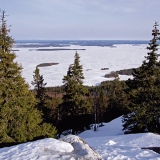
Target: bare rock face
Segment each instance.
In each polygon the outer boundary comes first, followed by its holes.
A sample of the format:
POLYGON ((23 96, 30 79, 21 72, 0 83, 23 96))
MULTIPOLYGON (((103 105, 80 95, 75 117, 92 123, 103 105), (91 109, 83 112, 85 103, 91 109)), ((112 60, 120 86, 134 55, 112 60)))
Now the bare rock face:
POLYGON ((60 139, 59 140, 70 143, 73 146, 74 150, 72 151, 72 155, 75 159, 82 160, 103 160, 103 158, 95 151, 82 139, 80 137, 73 135, 69 135, 67 136, 66 136, 60 139))

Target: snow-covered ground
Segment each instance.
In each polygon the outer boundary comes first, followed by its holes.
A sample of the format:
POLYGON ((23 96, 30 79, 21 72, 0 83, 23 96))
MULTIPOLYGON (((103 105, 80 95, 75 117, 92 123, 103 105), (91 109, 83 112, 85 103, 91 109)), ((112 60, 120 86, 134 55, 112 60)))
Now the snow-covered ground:
POLYGON ((106 123, 104 127, 100 127, 96 132, 90 130, 82 133, 79 136, 83 139, 94 149, 106 160, 156 160, 160 160, 160 155, 150 150, 144 150, 140 148, 151 147, 160 147, 160 135, 150 133, 132 134, 124 135, 122 129, 122 124, 121 117, 120 117, 108 123, 106 123))
MULTIPOLYGON (((148 51, 146 48, 147 45, 124 45, 115 45, 115 47, 109 47, 87 46, 81 46, 75 45, 77 46, 62 47, 60 48, 75 49, 87 49, 85 50, 78 50, 80 57, 80 62, 83 66, 83 71, 85 79, 84 80, 84 85, 90 85, 88 86, 97 85, 101 82, 107 80, 104 76, 105 74, 122 69, 127 69, 141 66, 143 60, 145 59, 144 56, 146 56, 148 51), (101 70, 101 68, 109 68, 109 70, 101 70)), ((74 60, 75 50, 70 50, 48 51, 36 51, 35 48, 12 48, 20 51, 15 51, 17 56, 16 61, 22 65, 23 69, 22 75, 30 85, 33 78, 33 72, 38 64, 43 63, 50 63, 52 62, 59 63, 58 65, 54 65, 47 67, 40 67, 40 72, 43 76, 46 83, 47 81, 47 86, 57 86, 63 84, 62 79, 67 73, 68 68, 70 64, 73 64, 74 60)), ((120 76, 121 79, 128 79, 128 76, 120 76)), ((43 47, 39 47, 38 49, 43 49, 43 47)), ((48 47, 50 49, 57 47, 48 47)))
MULTIPOLYGON (((98 131, 88 130, 80 134, 79 137, 80 137, 91 146, 91 148, 98 152, 104 160, 160 160, 160 154, 157 153, 151 150, 145 149, 140 149, 147 147, 160 147, 160 135, 155 134, 151 133, 135 134, 124 135, 122 130, 122 126, 121 117, 120 117, 108 123, 105 123, 103 127, 98 128, 98 131)), ((74 160, 74 147, 69 143, 54 139, 50 138, 46 138, 48 139, 44 139, 15 146, 0 149, 0 159, 5 160, 37 160, 35 159, 44 160, 74 160)), ((84 150, 79 150, 79 151, 83 157, 82 152, 84 155, 84 150)))

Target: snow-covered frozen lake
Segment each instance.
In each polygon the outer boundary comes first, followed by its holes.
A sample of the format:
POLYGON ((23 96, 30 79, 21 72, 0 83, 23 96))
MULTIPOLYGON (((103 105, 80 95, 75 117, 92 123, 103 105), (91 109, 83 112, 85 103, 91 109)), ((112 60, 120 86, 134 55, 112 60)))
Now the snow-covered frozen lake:
MULTIPOLYGON (((87 46, 83 46, 73 45, 66 47, 61 47, 66 49, 77 49, 80 57, 80 62, 83 66, 83 71, 85 79, 84 80, 84 85, 90 85, 88 86, 96 85, 101 84, 99 83, 108 79, 103 76, 111 71, 115 71, 123 69, 127 69, 141 66, 143 60, 145 60, 144 56, 146 56, 148 51, 146 48, 147 46, 146 44, 142 45, 121 44, 119 45, 114 45, 114 47, 87 46), (101 70, 101 68, 109 68, 109 70, 101 70), (84 50, 78 50, 79 49, 86 49, 84 50)), ((74 57, 76 50, 67 50, 45 51, 36 51, 36 48, 13 48, 13 50, 20 50, 15 52, 17 56, 16 61, 23 66, 22 76, 26 79, 26 81, 31 87, 31 82, 33 79, 33 72, 38 64, 43 63, 59 63, 58 65, 54 65, 46 67, 40 67, 40 74, 43 75, 45 82, 47 82, 47 86, 56 86, 63 85, 62 79, 67 73, 68 68, 71 63, 72 65, 74 61, 74 57)), ((39 47, 38 49, 55 49, 60 47, 39 47)), ((120 76, 120 79, 128 79, 128 76, 120 76)))

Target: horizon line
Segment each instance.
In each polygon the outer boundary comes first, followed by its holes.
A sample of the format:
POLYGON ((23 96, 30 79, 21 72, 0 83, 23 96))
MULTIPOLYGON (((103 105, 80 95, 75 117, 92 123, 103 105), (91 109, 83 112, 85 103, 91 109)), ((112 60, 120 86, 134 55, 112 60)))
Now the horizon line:
POLYGON ((142 39, 14 39, 14 41, 151 41, 146 39, 144 39, 146 40, 142 39))

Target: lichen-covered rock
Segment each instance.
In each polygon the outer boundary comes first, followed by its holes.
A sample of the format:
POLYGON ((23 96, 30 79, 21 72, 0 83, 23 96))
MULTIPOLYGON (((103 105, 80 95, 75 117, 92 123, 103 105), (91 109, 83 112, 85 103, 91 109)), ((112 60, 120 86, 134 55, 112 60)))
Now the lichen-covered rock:
POLYGON ((84 140, 77 136, 73 135, 70 135, 66 136, 60 139, 59 140, 70 143, 73 146, 74 150, 72 152, 72 156, 73 154, 75 158, 79 160, 102 160, 102 157, 87 144, 84 140))

